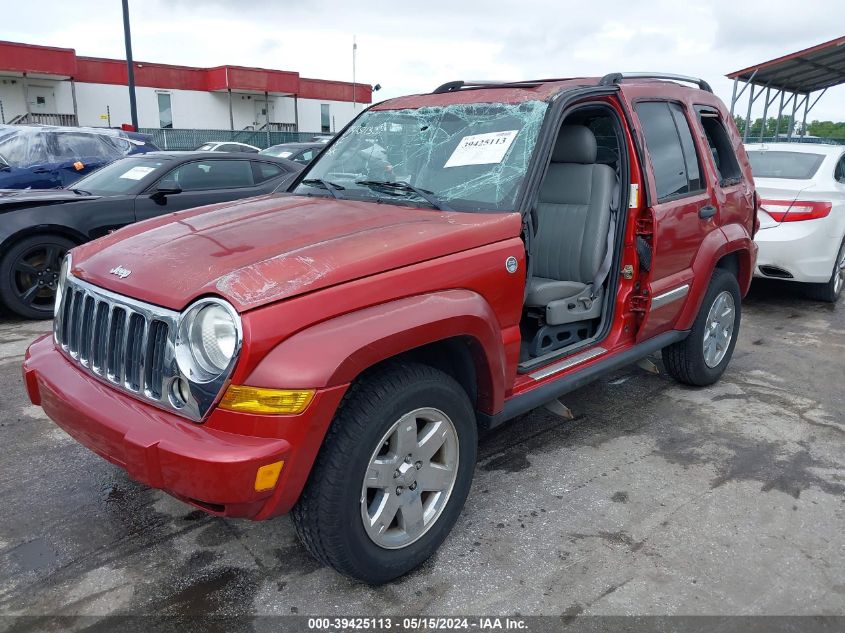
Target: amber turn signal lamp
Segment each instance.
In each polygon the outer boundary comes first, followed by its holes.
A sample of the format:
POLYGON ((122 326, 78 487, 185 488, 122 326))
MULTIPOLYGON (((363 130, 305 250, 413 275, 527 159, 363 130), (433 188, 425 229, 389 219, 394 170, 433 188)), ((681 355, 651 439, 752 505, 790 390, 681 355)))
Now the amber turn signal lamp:
POLYGON ((262 466, 257 470, 254 488, 258 492, 274 489, 285 461, 278 461, 273 463, 262 466))
POLYGON ((315 390, 284 390, 235 385, 229 386, 220 403, 221 408, 233 411, 264 414, 298 414, 306 409, 315 395, 315 390))

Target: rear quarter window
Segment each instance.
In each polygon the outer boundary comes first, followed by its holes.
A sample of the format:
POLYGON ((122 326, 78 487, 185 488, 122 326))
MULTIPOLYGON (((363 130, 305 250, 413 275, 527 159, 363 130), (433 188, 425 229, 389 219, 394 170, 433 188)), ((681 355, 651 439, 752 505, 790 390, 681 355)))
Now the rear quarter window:
POLYGON ((728 186, 738 183, 742 178, 742 173, 728 133, 718 113, 713 109, 706 107, 697 107, 699 121, 707 139, 713 161, 721 186, 728 186))
POLYGON ((751 150, 747 152, 753 176, 767 178, 790 179, 810 179, 815 175, 824 159, 824 155, 810 153, 761 150, 751 150))

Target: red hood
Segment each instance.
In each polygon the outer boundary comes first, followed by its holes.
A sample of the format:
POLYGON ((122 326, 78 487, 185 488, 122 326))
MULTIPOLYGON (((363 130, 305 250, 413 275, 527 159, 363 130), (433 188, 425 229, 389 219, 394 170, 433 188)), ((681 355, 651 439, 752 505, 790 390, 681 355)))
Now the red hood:
POLYGON ((240 311, 329 286, 520 235, 521 221, 516 213, 487 214, 447 212, 364 202, 302 197, 279 194, 185 211, 136 224, 73 250, 73 274, 100 287, 179 311, 198 296, 209 294, 224 296, 240 311), (132 272, 123 279, 108 272, 119 266, 132 272))

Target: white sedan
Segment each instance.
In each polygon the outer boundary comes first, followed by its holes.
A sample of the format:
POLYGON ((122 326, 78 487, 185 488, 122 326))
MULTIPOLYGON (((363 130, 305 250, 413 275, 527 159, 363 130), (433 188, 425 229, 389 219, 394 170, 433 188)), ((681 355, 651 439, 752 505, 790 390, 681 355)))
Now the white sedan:
POLYGON ((248 144, 236 142, 208 142, 196 148, 196 151, 227 152, 237 152, 256 153, 260 151, 259 148, 248 144))
POLYGON ((845 146, 798 143, 746 144, 760 203, 758 213, 760 227, 755 237, 759 250, 755 276, 781 279, 805 283, 811 296, 821 301, 836 302, 845 284, 845 146))

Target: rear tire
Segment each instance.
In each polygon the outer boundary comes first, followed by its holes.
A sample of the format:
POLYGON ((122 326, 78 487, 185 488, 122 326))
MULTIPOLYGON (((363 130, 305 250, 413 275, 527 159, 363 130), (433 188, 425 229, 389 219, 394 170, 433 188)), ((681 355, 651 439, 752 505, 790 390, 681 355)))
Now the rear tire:
POLYGON ((296 533, 314 558, 348 576, 372 584, 381 584, 407 573, 427 560, 446 538, 459 517, 470 488, 476 460, 477 430, 473 408, 464 390, 452 377, 432 367, 414 363, 390 364, 352 385, 338 409, 302 494, 291 514, 296 533), (430 458, 426 449, 433 450, 440 446, 430 458))
POLYGON ((70 240, 61 236, 41 234, 23 238, 13 245, 0 261, 0 298, 7 308, 18 315, 30 319, 45 319, 52 318, 57 283, 62 261, 67 251, 77 245, 70 240))
POLYGON ((837 255, 831 277, 827 283, 815 284, 807 284, 806 290, 809 297, 814 300, 831 303, 835 303, 840 297, 845 286, 845 240, 843 240, 837 255))
POLYGON ((723 374, 732 356, 740 328, 741 314, 741 298, 737 279, 731 272, 717 267, 714 271, 712 278, 698 314, 688 337, 663 349, 662 354, 663 361, 668 373, 676 380, 682 383, 695 386, 705 386, 715 383, 723 374))

